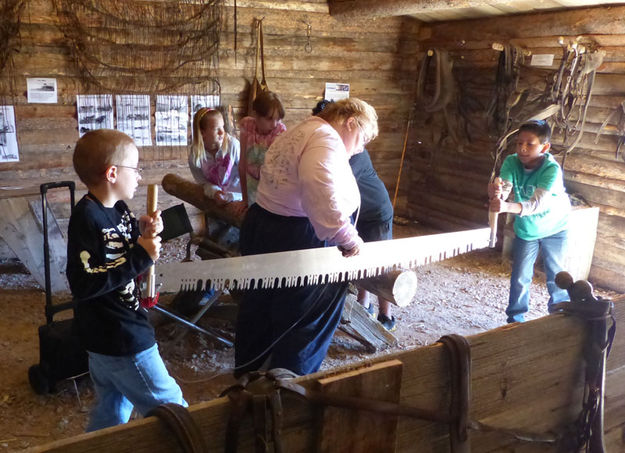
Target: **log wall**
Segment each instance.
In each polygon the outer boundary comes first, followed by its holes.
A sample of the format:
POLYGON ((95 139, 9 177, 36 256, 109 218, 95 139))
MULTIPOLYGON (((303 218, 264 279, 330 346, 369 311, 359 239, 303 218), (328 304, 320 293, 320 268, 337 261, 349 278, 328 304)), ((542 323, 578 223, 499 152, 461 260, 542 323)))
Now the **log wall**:
MULTIPOLYGON (((602 124, 614 110, 620 110, 625 97, 625 37, 623 30, 624 6, 608 6, 574 10, 423 25, 420 36, 421 60, 426 49, 446 49, 454 61, 454 71, 472 140, 461 149, 449 138, 445 139, 444 121, 439 117, 424 113, 419 103, 408 150, 409 163, 402 189, 411 194, 403 208, 409 217, 449 230, 487 225, 486 186, 494 165, 493 156, 497 133, 486 125, 486 108, 493 95, 499 52, 492 48, 493 43, 512 44, 528 50, 533 54, 553 54, 555 58, 551 67, 530 66, 529 56, 521 68, 519 87, 539 90, 546 85, 558 68, 562 55, 562 48, 558 42, 560 35, 569 43, 580 35, 582 43, 606 52, 603 64, 599 67, 587 117, 586 133, 578 146, 565 160, 565 183, 569 192, 579 194, 593 206, 598 206, 601 212, 590 278, 596 285, 625 292, 625 159, 615 157, 620 114, 614 115, 596 141, 595 136, 602 124), (443 139, 439 141, 442 129, 443 139)), ((552 141, 555 148, 562 147, 562 135, 556 132, 552 141)))
MULTIPOLYGON (((269 87, 280 95, 286 110, 285 124, 291 126, 308 116, 318 100, 322 99, 326 82, 350 82, 352 96, 364 99, 377 109, 380 119, 380 136, 369 147, 376 168, 389 189, 393 190, 398 169, 405 126, 412 96, 417 65, 417 36, 419 24, 400 17, 342 21, 330 17, 326 0, 253 1, 239 0, 237 10, 237 54, 234 53, 234 1, 224 1, 224 23, 219 52, 219 80, 222 91, 222 104, 233 105, 236 117, 240 116, 246 104, 246 85, 253 77, 255 44, 252 39, 253 18, 263 18, 266 75, 269 87), (305 52, 307 23, 311 25, 311 53, 305 52)), ((58 27, 58 19, 51 0, 27 0, 21 19, 19 48, 13 54, 14 69, 0 72, 0 98, 15 104, 20 161, 15 163, 0 163, 0 187, 38 186, 42 182, 77 179, 71 164, 73 146, 78 138, 76 111, 76 94, 88 94, 72 64, 68 41, 58 27), (28 104, 26 97, 26 77, 56 77, 59 93, 57 105, 28 104), (12 85, 8 75, 14 75, 12 85)), ((145 186, 150 183, 159 183, 165 174, 172 173, 191 179, 186 163, 187 147, 150 147, 140 148, 140 159, 145 175, 131 208, 143 213, 145 208, 145 186)), ((154 127, 154 103, 156 98, 152 95, 152 127, 154 127)), ((161 207, 176 201, 162 198, 161 207)), ((60 217, 67 215, 59 210, 60 217)))

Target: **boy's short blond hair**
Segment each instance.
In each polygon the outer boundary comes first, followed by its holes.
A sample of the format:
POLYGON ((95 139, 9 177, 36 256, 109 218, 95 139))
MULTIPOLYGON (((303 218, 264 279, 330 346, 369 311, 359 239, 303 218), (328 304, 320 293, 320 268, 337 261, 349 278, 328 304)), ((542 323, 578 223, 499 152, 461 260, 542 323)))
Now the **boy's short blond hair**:
POLYGON ((368 103, 357 98, 349 98, 330 103, 317 115, 328 122, 333 122, 337 120, 342 121, 346 120, 351 117, 355 119, 362 130, 364 134, 365 144, 377 137, 378 133, 377 113, 373 107, 368 103))
POLYGON ((108 129, 96 129, 88 132, 77 141, 74 151, 73 158, 73 166, 81 181, 88 187, 97 185, 102 181, 106 171, 111 165, 118 165, 126 159, 128 150, 128 145, 134 145, 133 139, 125 133, 116 130, 108 129))

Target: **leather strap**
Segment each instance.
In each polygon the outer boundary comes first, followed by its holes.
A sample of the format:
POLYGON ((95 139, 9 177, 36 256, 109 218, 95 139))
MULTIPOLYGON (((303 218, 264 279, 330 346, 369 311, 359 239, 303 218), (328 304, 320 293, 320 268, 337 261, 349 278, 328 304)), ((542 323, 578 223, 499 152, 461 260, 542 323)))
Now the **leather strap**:
POLYGON ((268 87, 265 76, 264 55, 264 43, 263 24, 262 20, 260 21, 259 30, 260 54, 262 79, 261 80, 260 85, 263 91, 267 91, 268 87))
POLYGON ((452 453, 470 453, 470 447, 468 440, 469 409, 471 394, 471 352, 469 344, 465 337, 455 334, 451 334, 442 337, 439 341, 445 346, 448 351, 450 366, 451 388, 450 411, 450 416, 452 420, 450 424, 450 445, 452 453))
POLYGON ((256 41, 255 64, 255 68, 254 79, 257 80, 258 78, 258 65, 260 54, 260 45, 261 47, 260 38, 260 29, 262 22, 262 20, 255 19, 255 23, 256 41))
POLYGON ((168 428, 174 435, 183 452, 188 453, 208 453, 208 447, 201 432, 186 408, 180 405, 173 403, 166 403, 158 406, 147 413, 145 417, 154 416, 159 418, 168 428))
POLYGON ((444 109, 451 101, 455 94, 455 89, 452 71, 453 63, 446 50, 436 49, 431 49, 425 55, 419 71, 417 83, 417 99, 423 103, 423 109, 428 112, 435 112, 444 109), (434 70, 434 92, 431 98, 427 99, 425 86, 429 77, 432 65, 435 65, 434 70))
POLYGON ((326 394, 310 390, 296 383, 279 380, 275 383, 277 387, 295 394, 314 404, 325 405, 350 409, 374 412, 383 414, 404 416, 442 423, 449 423, 452 419, 446 414, 430 410, 411 407, 389 402, 356 397, 351 397, 333 394, 326 394))

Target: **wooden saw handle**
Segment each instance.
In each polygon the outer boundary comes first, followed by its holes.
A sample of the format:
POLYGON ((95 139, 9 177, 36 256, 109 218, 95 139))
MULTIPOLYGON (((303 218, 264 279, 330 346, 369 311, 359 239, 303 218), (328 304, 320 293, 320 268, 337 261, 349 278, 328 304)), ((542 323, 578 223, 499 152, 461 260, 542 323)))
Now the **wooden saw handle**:
MULTIPOLYGON (((157 209, 158 197, 158 186, 155 184, 149 184, 147 192, 147 214, 151 216, 155 213, 157 209)), ((153 264, 149 269, 147 275, 147 281, 146 286, 148 297, 153 298, 156 296, 155 281, 155 267, 153 264)))
POLYGON ((493 249, 496 245, 497 237, 497 228, 498 218, 499 212, 489 211, 488 215, 489 219, 490 232, 489 247, 493 249))
MULTIPOLYGON (((490 231, 489 247, 493 249, 496 245, 497 237, 497 231, 498 217, 499 213, 489 210, 488 216, 490 231)), ((502 179, 498 176, 493 182, 502 185, 502 179)))

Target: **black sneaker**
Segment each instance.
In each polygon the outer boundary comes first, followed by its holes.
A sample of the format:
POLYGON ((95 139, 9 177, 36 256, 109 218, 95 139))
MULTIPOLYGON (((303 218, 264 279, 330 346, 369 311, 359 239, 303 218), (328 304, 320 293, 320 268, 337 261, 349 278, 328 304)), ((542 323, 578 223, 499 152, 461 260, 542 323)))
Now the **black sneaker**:
POLYGON ((396 320, 394 316, 388 317, 381 313, 379 313, 377 318, 378 322, 382 324, 385 329, 391 332, 395 330, 396 330, 396 320))

